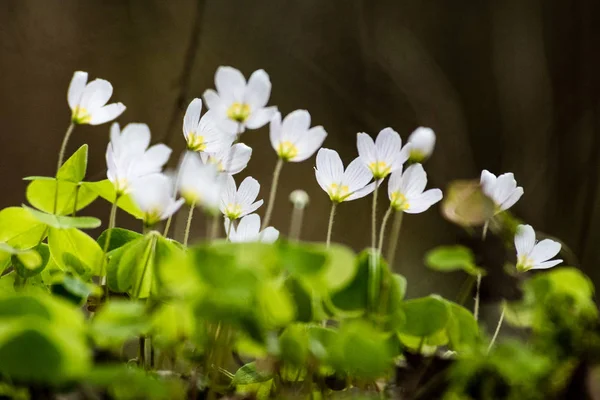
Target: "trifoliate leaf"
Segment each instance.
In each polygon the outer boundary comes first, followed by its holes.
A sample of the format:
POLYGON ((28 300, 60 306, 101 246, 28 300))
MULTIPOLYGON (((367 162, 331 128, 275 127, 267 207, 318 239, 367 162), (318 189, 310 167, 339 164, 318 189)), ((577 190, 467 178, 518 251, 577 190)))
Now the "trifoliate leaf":
POLYGON ((74 183, 78 183, 84 180, 87 168, 88 152, 88 145, 84 144, 68 159, 64 163, 59 169, 57 175, 57 179, 74 183))
POLYGON ((53 178, 49 180, 34 180, 27 186, 26 197, 30 204, 38 209, 51 214, 64 215, 69 215, 86 207, 94 201, 98 196, 94 191, 81 184, 68 181, 60 181, 53 178), (58 186, 58 194, 57 191, 57 184, 58 186))
POLYGON ((0 211, 0 243, 5 243, 13 248, 21 250, 29 249, 35 246, 45 238, 46 224, 42 223, 26 210, 20 207, 9 207, 0 211))
POLYGON ((80 275, 101 275, 104 255, 102 250, 93 238, 81 231, 75 228, 67 229, 62 229, 50 228, 48 239, 48 243, 51 255, 53 259, 62 270, 73 271, 80 275))
POLYGON ((405 322, 403 326, 397 330, 401 333, 416 337, 427 337, 433 335, 442 330, 446 327, 449 316, 449 307, 446 302, 436 295, 415 299, 408 300, 403 302, 401 307, 405 317, 405 322))
POLYGON ((475 258, 471 250, 464 246, 457 245, 455 246, 440 246, 428 252, 425 258, 425 262, 428 267, 434 270, 445 272, 460 270, 462 270, 469 274, 474 275, 482 273, 483 271, 475 266, 475 258))
POLYGON ((47 225, 52 228, 61 229, 79 228, 80 229, 91 229, 99 227, 101 225, 101 221, 97 218, 93 217, 73 217, 54 215, 39 211, 25 205, 22 207, 27 210, 32 216, 40 222, 47 225))
MULTIPOLYGON (((116 196, 116 192, 113 184, 107 179, 106 180, 95 182, 87 182, 83 183, 83 186, 90 189, 109 202, 114 203, 116 196)), ((129 195, 121 195, 117 202, 117 206, 121 209, 138 219, 143 219, 143 213, 129 195)))

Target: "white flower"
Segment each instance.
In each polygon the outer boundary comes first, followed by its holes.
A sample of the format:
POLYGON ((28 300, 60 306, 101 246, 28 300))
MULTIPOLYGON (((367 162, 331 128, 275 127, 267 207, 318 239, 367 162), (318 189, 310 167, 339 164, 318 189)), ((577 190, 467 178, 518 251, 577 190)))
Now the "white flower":
POLYGON ((160 172, 170 157, 171 149, 167 146, 163 144, 154 145, 148 148, 150 141, 150 132, 149 128, 146 124, 134 123, 130 123, 121 131, 118 123, 114 123, 111 127, 110 134, 111 139, 108 145, 106 153, 107 171, 107 177, 113 184, 118 194, 124 194, 128 192, 132 183, 143 176, 160 172))
POLYGON ((427 182, 427 175, 421 164, 413 164, 404 171, 398 170, 392 174, 388 183, 388 193, 391 205, 395 210, 413 214, 424 212, 442 199, 442 193, 440 189, 430 189, 424 192, 427 182))
POLYGON ((240 71, 231 67, 218 67, 215 76, 215 84, 217 92, 209 89, 205 91, 204 98, 208 108, 215 111, 223 129, 227 132, 240 135, 246 129, 257 129, 268 123, 277 111, 277 107, 265 107, 269 99, 271 90, 271 84, 268 74, 262 69, 254 72, 247 81, 240 71))
POLYGON ((481 174, 480 184, 485 195, 492 199, 496 207, 496 213, 509 209, 512 206, 520 199, 524 192, 522 187, 517 187, 517 183, 512 173, 506 173, 497 177, 493 174, 486 170, 483 170, 481 174))
POLYGON ((311 117, 307 110, 296 110, 287 115, 282 122, 281 115, 278 111, 270 122, 270 139, 272 146, 277 153, 279 157, 285 161, 296 162, 303 161, 312 156, 321 146, 327 135, 322 126, 317 126, 310 128, 311 117))
POLYGON ((195 98, 189 105, 184 116, 183 133, 187 143, 187 148, 192 151, 205 152, 217 152, 225 148, 230 147, 236 136, 225 132, 218 128, 216 118, 215 112, 208 110, 201 118, 202 102, 199 98, 195 98))
POLYGON ((432 129, 425 127, 419 127, 412 132, 408 139, 407 143, 411 145, 409 159, 413 162, 420 163, 429 158, 434 150, 436 139, 436 135, 432 129))
POLYGON ((410 144, 402 148, 402 141, 399 134, 390 128, 386 128, 380 131, 375 141, 366 133, 357 133, 357 145, 359 157, 369 169, 376 180, 382 179, 392 172, 402 167, 402 165, 408 158, 410 148, 410 144))
POLYGON ((536 238, 534 229, 529 225, 518 225, 514 241, 517 253, 517 270, 523 272, 532 269, 548 269, 564 261, 560 259, 554 260, 550 260, 560 252, 561 248, 561 244, 555 241, 549 239, 545 239, 536 243, 536 238))
POLYGON ((215 166, 210 164, 206 165, 202 163, 200 157, 197 153, 187 152, 184 156, 179 168, 177 185, 180 194, 185 200, 188 205, 195 205, 204 207, 208 211, 213 212, 218 209, 220 203, 222 186, 222 179, 215 166))
POLYGON ((122 103, 114 103, 106 105, 112 94, 113 90, 112 86, 108 81, 101 79, 97 79, 87 84, 88 75, 87 72, 77 71, 74 74, 69 86, 68 93, 68 103, 72 111, 72 122, 76 124, 84 124, 97 125, 113 120, 123 113, 126 108, 122 103))
POLYGON ((241 218, 236 229, 233 225, 230 220, 226 218, 224 223, 225 227, 225 232, 229 232, 228 237, 231 242, 256 242, 273 243, 279 238, 279 231, 272 227, 268 227, 261 231, 260 230, 260 217, 256 214, 251 214, 241 218))
POLYGON ((365 196, 371 193, 375 188, 375 182, 369 184, 372 178, 371 172, 367 169, 360 158, 357 158, 350 163, 345 171, 341 160, 338 153, 333 150, 325 148, 321 148, 317 154, 315 174, 318 182, 321 187, 329 196, 332 201, 338 203, 357 199, 365 196))
POLYGON ((200 154, 201 158, 204 163, 210 163, 215 164, 220 172, 225 172, 229 174, 234 175, 242 171, 247 165, 251 157, 252 149, 248 146, 242 143, 237 143, 232 146, 213 153, 206 153, 204 152, 200 154))
POLYGON ((227 181, 225 189, 222 193, 220 209, 224 216, 231 220, 235 220, 252 213, 263 204, 263 200, 255 201, 258 195, 260 189, 260 185, 257 180, 251 177, 247 177, 243 180, 238 189, 234 179, 231 175, 227 175, 227 181))
POLYGON ((173 182, 169 177, 160 173, 148 175, 136 180, 132 187, 131 195, 134 202, 143 213, 143 218, 145 225, 150 226, 173 215, 181 206, 184 202, 183 198, 176 200, 173 194, 173 182))

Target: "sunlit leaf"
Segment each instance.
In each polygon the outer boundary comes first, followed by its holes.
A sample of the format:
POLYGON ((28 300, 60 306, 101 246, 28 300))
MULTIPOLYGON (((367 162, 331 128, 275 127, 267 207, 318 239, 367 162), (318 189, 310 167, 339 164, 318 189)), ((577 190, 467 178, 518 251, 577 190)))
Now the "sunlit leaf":
POLYGON ((45 238, 46 226, 25 209, 18 207, 9 207, 0 211, 0 243, 5 243, 14 248, 22 250, 34 247, 45 238))
MULTIPOLYGON (((111 203, 115 202, 116 194, 114 186, 107 178, 106 180, 95 182, 87 182, 83 183, 84 187, 88 188, 96 193, 101 197, 111 203)), ((119 197, 117 204, 118 207, 138 219, 143 219, 143 214, 142 212, 133 201, 129 195, 123 195, 119 197)))
POLYGON ((93 217, 74 217, 54 215, 39 211, 25 205, 22 206, 36 219, 40 222, 47 225, 52 228, 63 229, 77 228, 82 229, 91 229, 99 227, 101 225, 101 221, 97 218, 93 217))
POLYGON ((85 233, 77 229, 62 229, 50 228, 48 240, 51 256, 58 266, 64 270, 73 271, 81 275, 91 274, 96 275, 101 274, 103 256, 103 252, 95 240, 85 233))
POLYGON ((78 183, 84 180, 87 168, 88 152, 88 145, 84 144, 63 163, 57 174, 57 179, 71 182, 78 183))
POLYGON ((29 203, 38 209, 51 214, 64 215, 69 215, 86 207, 94 201, 98 196, 95 192, 81 184, 68 181, 58 181, 51 178, 50 180, 33 180, 27 187, 26 196, 29 203), (58 183, 58 193, 56 192, 57 188, 57 181, 58 183), (77 205, 75 208, 75 201, 77 201, 77 205), (55 201, 57 203, 55 212, 55 201))
POLYGON ((49 260, 50 254, 47 244, 42 243, 35 248, 12 256, 12 264, 18 274, 23 278, 29 278, 42 272, 49 260))

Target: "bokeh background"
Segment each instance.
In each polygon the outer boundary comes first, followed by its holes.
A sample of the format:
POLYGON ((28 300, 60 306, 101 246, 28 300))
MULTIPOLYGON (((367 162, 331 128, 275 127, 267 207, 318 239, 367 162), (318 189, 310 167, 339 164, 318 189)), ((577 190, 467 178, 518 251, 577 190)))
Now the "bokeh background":
MULTIPOLYGON (((444 187, 453 179, 477 178, 484 167, 497 174, 512 171, 526 192, 514 209, 516 215, 546 234, 561 238, 574 254, 571 260, 600 284, 600 201, 599 192, 600 2, 596 0, 427 0, 423 1, 383 0, 169 0, 0 0, 0 207, 23 204, 26 175, 51 175, 70 115, 65 96, 73 71, 82 70, 111 81, 115 89, 113 98, 129 107, 118 122, 145 122, 151 127, 154 142, 165 142, 179 152, 185 147, 180 127, 186 105, 213 85, 214 72, 219 65, 233 65, 247 75, 261 67, 269 73, 273 86, 271 102, 285 114, 300 107, 310 110, 314 124, 322 124, 329 134, 324 146, 338 150, 346 163, 356 156, 356 132, 364 131, 373 134, 390 125, 405 138, 419 125, 433 127, 439 138, 434 156, 426 164, 431 187, 444 187)), ((424 214, 405 217, 396 269, 408 276, 410 295, 437 292, 453 298, 465 276, 436 274, 426 270, 421 259, 426 251, 437 245, 464 241, 468 234, 443 219, 437 206, 424 214)), ((330 202, 314 180, 313 160, 284 166, 273 224, 285 234, 288 230, 291 206, 286 197, 293 189, 304 188, 311 196, 303 231, 304 239, 324 240, 330 202)), ((344 204, 339 208, 333 238, 359 249, 368 245, 370 202, 366 199, 344 204)), ((265 128, 244 134, 243 141, 255 149, 249 166, 239 177, 252 175, 262 183, 261 195, 266 199, 276 158, 265 128)), ((104 154, 110 125, 78 127, 70 144, 69 154, 83 143, 90 143, 89 180, 105 178, 104 154)), ((493 278, 484 280, 484 303, 493 304, 502 285, 503 252, 492 250, 484 261, 493 278)), ((87 212, 108 220, 108 205, 99 199, 87 212)), ((205 223, 199 218, 194 225, 194 238, 201 238, 205 223)), ((139 224, 120 213, 119 219, 128 226, 139 228, 139 224)), ((183 220, 176 221, 176 235, 181 235, 183 220)))

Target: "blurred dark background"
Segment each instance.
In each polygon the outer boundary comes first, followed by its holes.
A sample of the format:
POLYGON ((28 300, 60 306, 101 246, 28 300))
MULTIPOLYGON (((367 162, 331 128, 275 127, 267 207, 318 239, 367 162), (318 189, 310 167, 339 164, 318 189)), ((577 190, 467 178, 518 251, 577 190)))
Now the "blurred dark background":
MULTIPOLYGON (((271 102, 285 114, 297 108, 308 108, 315 124, 322 124, 329 134, 324 146, 339 150, 346 163, 356 156, 356 132, 363 131, 373 134, 390 125, 405 138, 419 125, 432 127, 438 135, 436 151, 426 165, 431 187, 444 187, 452 179, 478 178, 483 167, 495 173, 512 171, 526 192, 514 209, 516 215, 547 234, 561 238, 577 257, 572 261, 600 284, 600 246, 599 191, 600 2, 596 0, 442 0, 404 1, 341 0, 251 1, 219 0, 118 0, 107 1, 58 0, 0 0, 0 170, 3 187, 0 207, 23 204, 26 184, 21 178, 28 175, 53 175, 58 151, 70 114, 65 95, 74 70, 88 70, 91 79, 101 77, 111 81, 115 89, 113 101, 122 101, 128 108, 118 122, 145 122, 151 127, 154 142, 164 141, 178 152, 185 146, 180 127, 187 103, 213 86, 214 71, 220 64, 238 67, 246 76, 259 67, 269 72, 273 86, 271 102)), ((423 214, 404 218, 397 269, 408 276, 410 295, 438 292, 453 298, 464 276, 435 274, 423 268, 422 255, 435 245, 454 243, 466 234, 442 218, 438 206, 423 214)), ((312 196, 302 236, 309 240, 324 240, 330 202, 314 180, 313 160, 284 167, 273 223, 284 235, 288 231, 291 206, 286 197, 293 189, 303 188, 312 196)), ((342 204, 334 229, 334 239, 359 249, 369 244, 369 199, 342 204)), ((245 134, 242 140, 254 149, 253 159, 239 178, 250 174, 262 183, 261 196, 266 199, 276 157, 265 128, 245 134)), ((83 143, 90 144, 89 180, 104 179, 104 157, 109 129, 108 125, 78 127, 68 149, 70 153, 83 143)), ((108 219, 108 205, 99 199, 87 212, 108 219)), ((483 293, 493 293, 501 280, 485 279, 483 293)), ((196 238, 204 233, 204 221, 195 220, 196 238)), ((131 227, 139 226, 120 212, 119 220, 131 227)), ((180 235, 184 221, 176 221, 176 233, 180 235)))

